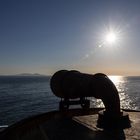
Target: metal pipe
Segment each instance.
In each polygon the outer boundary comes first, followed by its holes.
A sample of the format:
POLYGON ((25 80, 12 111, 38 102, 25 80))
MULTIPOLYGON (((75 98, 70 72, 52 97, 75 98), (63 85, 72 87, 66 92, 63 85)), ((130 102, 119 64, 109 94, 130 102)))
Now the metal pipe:
POLYGON ((52 90, 55 95, 61 98, 68 99, 72 99, 86 97, 94 97, 102 100, 105 107, 106 113, 106 114, 116 116, 120 116, 120 101, 118 92, 114 84, 113 83, 105 74, 99 73, 92 75, 94 74, 89 74, 81 73, 77 71, 72 71, 62 70, 57 72, 52 76, 50 84, 52 90))

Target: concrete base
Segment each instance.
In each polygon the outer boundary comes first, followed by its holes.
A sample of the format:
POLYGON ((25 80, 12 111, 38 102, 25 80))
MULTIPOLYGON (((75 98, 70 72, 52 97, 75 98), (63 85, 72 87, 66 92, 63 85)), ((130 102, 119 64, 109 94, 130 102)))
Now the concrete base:
MULTIPOLYGON (((125 120, 125 117, 129 117, 131 121, 131 127, 129 128, 124 129, 120 128, 114 128, 106 129, 97 127, 97 121, 99 121, 99 114, 101 119, 100 122, 102 122, 102 117, 104 121, 104 117, 105 118, 102 110, 100 109, 95 108, 93 109, 86 110, 78 109, 73 109, 61 112, 59 111, 55 111, 42 114, 23 120, 11 126, 10 126, 0 133, 0 140, 140 140, 140 112, 128 111, 127 113, 123 112, 122 119, 123 120, 125 120), (97 112, 102 111, 99 113, 97 112)), ((107 121, 111 124, 109 120, 107 121)), ((113 123, 117 124, 116 122, 113 123)), ((106 125, 108 124, 107 122, 106 125)))

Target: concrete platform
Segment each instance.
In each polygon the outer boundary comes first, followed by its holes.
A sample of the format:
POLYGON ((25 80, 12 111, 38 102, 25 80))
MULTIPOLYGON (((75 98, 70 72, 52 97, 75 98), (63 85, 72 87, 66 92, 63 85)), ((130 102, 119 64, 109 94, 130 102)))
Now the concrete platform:
POLYGON ((94 134, 93 139, 97 139, 97 136, 99 140, 100 139, 106 140, 104 139, 110 140, 114 139, 119 140, 140 140, 140 112, 128 112, 131 123, 131 127, 130 128, 122 129, 109 129, 107 130, 101 129, 97 127, 96 127, 98 115, 97 114, 93 115, 89 115, 76 117, 73 118, 75 121, 88 128, 93 131, 92 132, 91 134, 93 135, 94 132, 94 134))
POLYGON ((88 110, 76 109, 71 109, 73 110, 63 111, 65 112, 55 111, 28 118, 17 123, 9 127, 0 133, 0 139, 3 140, 34 140, 140 140, 140 112, 130 111, 128 111, 129 117, 131 121, 131 127, 129 128, 123 129, 119 128, 115 129, 102 129, 97 127, 98 111, 102 110, 100 109, 92 109, 88 110))

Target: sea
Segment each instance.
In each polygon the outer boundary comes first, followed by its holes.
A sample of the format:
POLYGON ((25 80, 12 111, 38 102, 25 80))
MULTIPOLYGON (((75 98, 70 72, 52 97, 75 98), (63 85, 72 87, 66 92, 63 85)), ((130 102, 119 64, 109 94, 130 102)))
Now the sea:
MULTIPOLYGON (((61 99, 55 96, 52 92, 50 88, 50 82, 51 76, 0 76, 0 125, 10 125, 21 120, 32 116, 51 111, 58 110, 59 108, 59 102, 61 99)), ((119 93, 121 104, 121 108, 125 109, 136 110, 140 111, 140 76, 126 76, 128 77, 120 76, 109 76, 109 77, 117 87, 119 93)), ((88 99, 90 99, 91 107, 102 107, 104 106, 101 100, 100 99, 96 99, 93 97, 88 99)), ((80 106, 73 106, 76 108, 80 108, 80 106)))

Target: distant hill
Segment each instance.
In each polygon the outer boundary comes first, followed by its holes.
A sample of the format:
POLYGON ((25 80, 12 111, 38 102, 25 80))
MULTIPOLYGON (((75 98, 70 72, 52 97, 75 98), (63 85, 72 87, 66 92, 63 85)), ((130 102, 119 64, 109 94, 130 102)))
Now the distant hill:
POLYGON ((33 73, 22 73, 20 74, 16 74, 16 76, 48 76, 46 75, 35 73, 31 74, 33 73))

